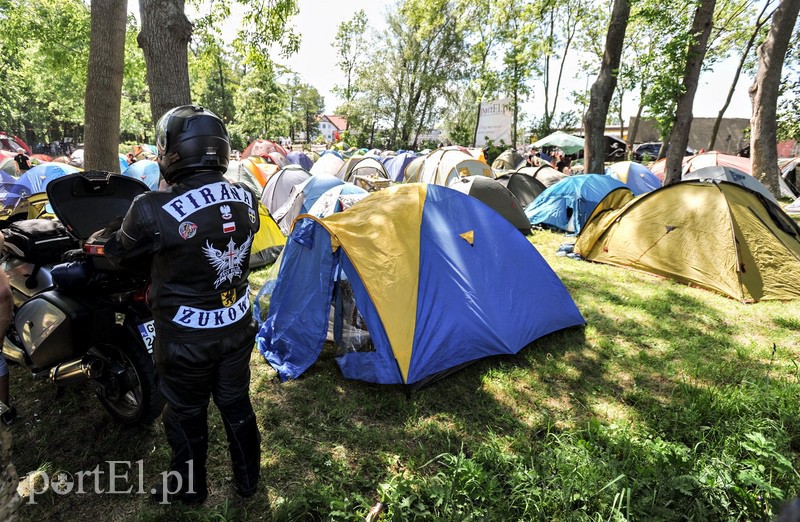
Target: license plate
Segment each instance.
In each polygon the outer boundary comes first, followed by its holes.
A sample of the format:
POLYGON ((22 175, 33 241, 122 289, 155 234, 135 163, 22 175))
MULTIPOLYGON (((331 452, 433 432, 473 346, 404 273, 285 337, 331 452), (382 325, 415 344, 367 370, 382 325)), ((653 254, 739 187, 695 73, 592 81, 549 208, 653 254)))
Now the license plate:
POLYGON ((149 321, 138 325, 139 332, 145 344, 147 351, 151 354, 153 353, 153 349, 155 337, 155 333, 154 320, 149 321))

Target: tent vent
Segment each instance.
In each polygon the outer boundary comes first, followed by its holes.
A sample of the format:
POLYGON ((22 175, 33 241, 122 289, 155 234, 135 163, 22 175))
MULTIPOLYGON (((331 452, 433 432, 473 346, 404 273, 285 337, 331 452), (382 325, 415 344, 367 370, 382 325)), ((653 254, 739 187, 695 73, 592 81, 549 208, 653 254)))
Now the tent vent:
POLYGON ((469 244, 474 246, 474 231, 470 231, 460 234, 460 238, 461 237, 469 243, 469 244))

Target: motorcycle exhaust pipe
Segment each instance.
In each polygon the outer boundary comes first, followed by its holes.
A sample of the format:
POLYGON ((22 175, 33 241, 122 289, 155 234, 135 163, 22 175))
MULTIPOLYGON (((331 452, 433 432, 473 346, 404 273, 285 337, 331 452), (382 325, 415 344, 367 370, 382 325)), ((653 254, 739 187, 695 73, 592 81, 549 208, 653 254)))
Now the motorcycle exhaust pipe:
POLYGON ((6 337, 3 338, 2 355, 8 360, 14 362, 21 365, 25 365, 25 353, 21 348, 17 346, 11 341, 6 337))
POLYGON ((84 358, 75 360, 60 364, 50 370, 50 377, 51 381, 60 386, 62 386, 79 383, 91 378, 96 378, 102 373, 102 360, 94 358, 84 358))

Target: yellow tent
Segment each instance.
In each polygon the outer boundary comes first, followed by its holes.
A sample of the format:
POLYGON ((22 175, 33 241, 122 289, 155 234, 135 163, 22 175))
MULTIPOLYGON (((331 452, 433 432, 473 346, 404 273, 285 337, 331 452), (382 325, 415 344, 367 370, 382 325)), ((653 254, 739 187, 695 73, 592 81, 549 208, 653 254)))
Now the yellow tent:
POLYGON ((759 194, 736 184, 725 182, 688 181, 668 186, 636 198, 620 209, 594 214, 585 226, 573 250, 588 260, 642 270, 715 291, 743 302, 755 302, 763 300, 788 300, 800 297, 800 227, 775 204, 759 194))
POLYGON ((404 174, 405 182, 410 183, 417 182, 447 186, 453 181, 463 177, 474 175, 495 178, 494 173, 487 163, 475 158, 468 150, 461 147, 446 147, 435 150, 423 157, 415 159, 407 166, 404 174))
POLYGON ((274 263, 286 243, 286 238, 263 204, 259 201, 259 209, 260 227, 253 240, 251 251, 250 268, 257 268, 269 264, 274 263))

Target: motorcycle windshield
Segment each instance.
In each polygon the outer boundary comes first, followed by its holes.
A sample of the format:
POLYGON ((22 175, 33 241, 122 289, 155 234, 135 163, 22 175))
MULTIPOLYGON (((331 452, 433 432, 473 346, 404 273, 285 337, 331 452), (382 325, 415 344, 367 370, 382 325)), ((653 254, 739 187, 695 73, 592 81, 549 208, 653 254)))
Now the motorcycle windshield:
POLYGON ((71 234, 81 240, 86 240, 92 234, 113 221, 124 217, 134 198, 149 190, 148 186, 137 179, 117 174, 97 171, 88 171, 61 177, 50 182, 47 187, 47 194, 54 213, 71 234))

